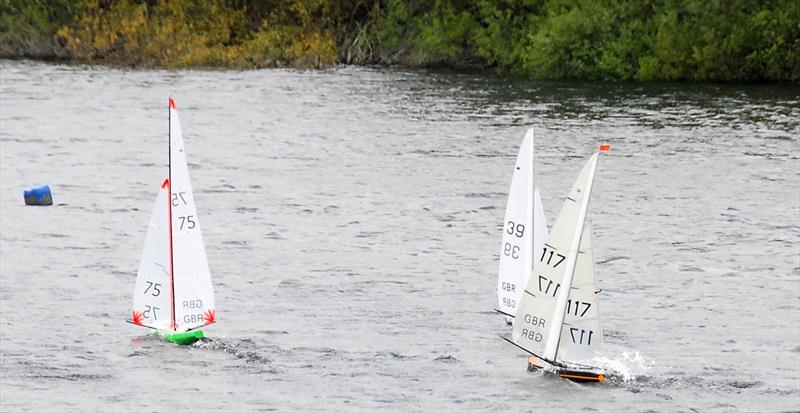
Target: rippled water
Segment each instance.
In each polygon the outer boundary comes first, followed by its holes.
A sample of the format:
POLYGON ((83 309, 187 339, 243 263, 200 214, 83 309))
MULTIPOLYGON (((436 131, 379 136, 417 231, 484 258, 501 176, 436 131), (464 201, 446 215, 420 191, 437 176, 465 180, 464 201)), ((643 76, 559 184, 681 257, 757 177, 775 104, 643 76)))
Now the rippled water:
POLYGON ((800 87, 781 86, 533 83, 473 74, 347 67, 326 71, 137 71, 0 61, 0 362, 0 407, 5 411, 275 410, 510 411, 663 411, 798 410, 800 396, 800 87), (626 374, 623 379, 601 385, 581 385, 525 371, 526 355, 496 336, 509 330, 493 311, 502 216, 514 158, 527 126, 536 127, 536 168, 550 225, 580 167, 599 142, 610 142, 613 150, 600 161, 591 207, 608 362, 626 374), (144 336, 144 330, 125 323, 152 201, 166 172, 167 95, 175 95, 181 115, 194 189, 216 290, 218 324, 205 329, 210 341, 182 348, 144 336), (55 207, 23 207, 22 190, 29 185, 50 183, 55 207))

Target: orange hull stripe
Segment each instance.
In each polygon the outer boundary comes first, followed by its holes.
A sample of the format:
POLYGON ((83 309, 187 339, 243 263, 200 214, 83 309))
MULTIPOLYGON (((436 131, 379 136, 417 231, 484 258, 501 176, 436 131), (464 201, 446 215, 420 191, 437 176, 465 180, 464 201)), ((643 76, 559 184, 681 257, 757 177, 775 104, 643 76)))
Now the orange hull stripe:
POLYGON ((566 378, 570 378, 588 380, 600 381, 604 381, 604 376, 600 375, 601 376, 581 376, 565 374, 559 374, 559 376, 566 378))

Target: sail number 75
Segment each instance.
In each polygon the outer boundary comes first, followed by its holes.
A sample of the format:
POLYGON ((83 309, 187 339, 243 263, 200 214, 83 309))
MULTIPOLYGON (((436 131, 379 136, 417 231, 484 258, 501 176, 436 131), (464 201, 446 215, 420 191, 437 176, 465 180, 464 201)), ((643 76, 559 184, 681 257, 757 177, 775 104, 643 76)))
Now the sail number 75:
POLYGON ((185 227, 188 231, 196 227, 196 222, 194 219, 194 215, 190 215, 186 216, 179 216, 180 224, 179 230, 183 230, 185 227))
POLYGON ((155 283, 148 281, 145 282, 149 285, 145 288, 144 294, 147 294, 149 291, 154 297, 160 295, 160 291, 159 287, 162 285, 159 283, 155 283))
POLYGON ((150 314, 152 314, 152 318, 157 321, 157 310, 159 310, 159 307, 152 306, 148 305, 145 305, 145 311, 141 314, 146 318, 150 318, 150 314))
POLYGON ((182 203, 182 204, 186 205, 187 203, 184 196, 185 192, 178 192, 172 194, 172 204, 173 206, 177 206, 182 203))

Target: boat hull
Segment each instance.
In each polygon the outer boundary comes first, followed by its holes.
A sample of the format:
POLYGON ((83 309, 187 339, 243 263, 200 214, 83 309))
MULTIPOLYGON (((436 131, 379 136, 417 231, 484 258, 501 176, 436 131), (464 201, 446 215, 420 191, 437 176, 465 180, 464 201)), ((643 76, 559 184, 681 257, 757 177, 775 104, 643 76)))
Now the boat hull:
POLYGON ((154 334, 164 338, 165 341, 176 344, 181 345, 190 345, 204 338, 204 334, 202 330, 191 330, 193 331, 177 332, 173 331, 159 332, 155 332, 154 334))
POLYGON ((606 376, 605 372, 594 369, 588 369, 574 368, 554 366, 542 361, 532 355, 528 360, 528 371, 543 370, 575 382, 584 383, 594 383, 603 382, 606 380, 606 376))

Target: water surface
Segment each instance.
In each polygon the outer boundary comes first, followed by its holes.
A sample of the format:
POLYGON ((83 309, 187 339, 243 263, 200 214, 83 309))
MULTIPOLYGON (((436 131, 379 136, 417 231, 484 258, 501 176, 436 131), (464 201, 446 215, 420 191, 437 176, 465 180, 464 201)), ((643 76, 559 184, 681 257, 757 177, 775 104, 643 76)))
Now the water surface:
POLYGON ((783 86, 533 83, 475 74, 344 67, 325 71, 137 71, 5 61, 0 62, 0 402, 3 411, 281 410, 326 411, 664 411, 797 411, 800 399, 800 88, 783 86), (590 207, 608 362, 625 373, 625 379, 595 387, 525 372, 526 355, 497 337, 508 331, 493 310, 505 199, 517 149, 528 126, 536 128, 536 171, 550 225, 582 164, 602 141, 613 149, 601 158, 590 207), (191 347, 178 347, 145 336, 145 330, 125 323, 152 202, 167 171, 167 98, 173 94, 180 110, 194 190, 216 291, 218 324, 205 329, 211 341, 191 347), (24 207, 21 193, 26 186, 50 183, 56 206, 24 207))

